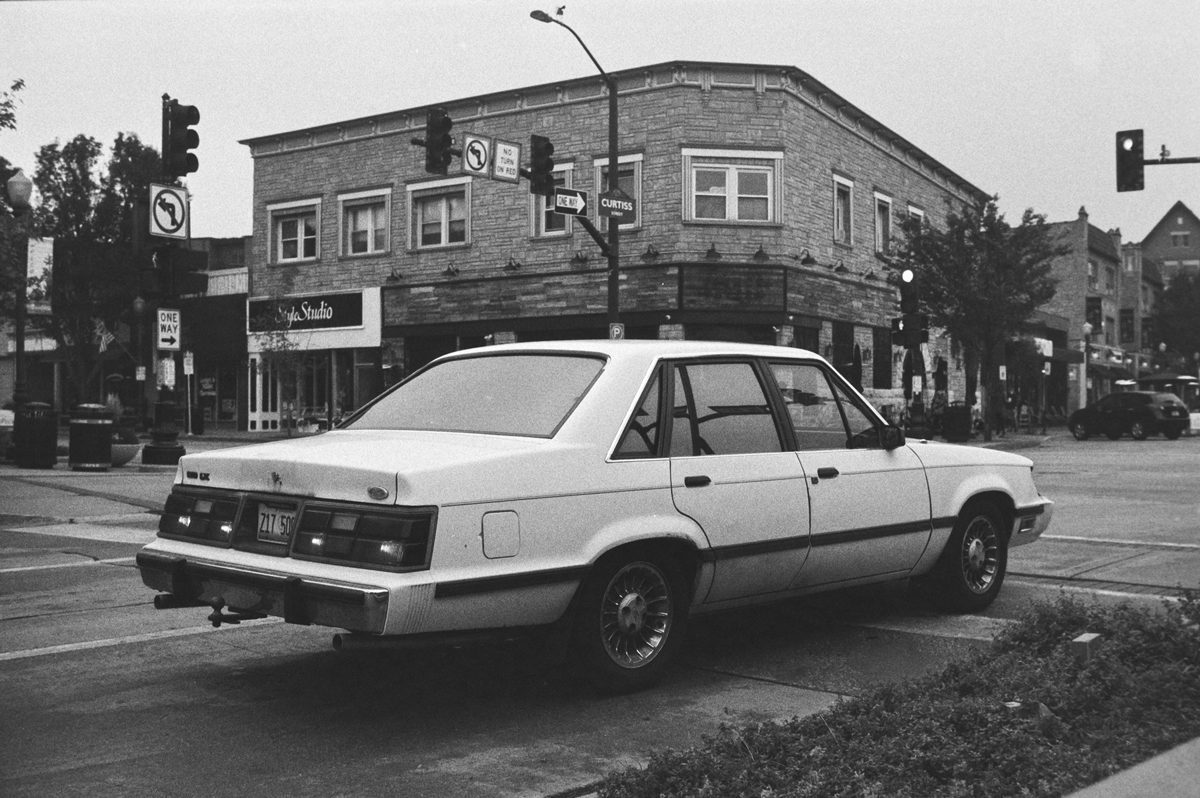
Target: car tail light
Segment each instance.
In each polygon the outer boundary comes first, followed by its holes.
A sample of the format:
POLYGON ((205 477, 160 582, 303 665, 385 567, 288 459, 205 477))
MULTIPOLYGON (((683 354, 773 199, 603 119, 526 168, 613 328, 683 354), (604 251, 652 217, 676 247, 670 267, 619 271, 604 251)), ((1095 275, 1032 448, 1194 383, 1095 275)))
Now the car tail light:
POLYGON ((433 520, 431 512, 390 512, 362 511, 348 508, 306 506, 301 515, 291 550, 292 557, 338 563, 352 566, 396 570, 420 570, 428 567, 433 520))
POLYGON ((163 537, 176 538, 222 546, 228 545, 232 537, 238 506, 238 501, 215 498, 175 491, 168 497, 159 524, 159 535, 163 537))

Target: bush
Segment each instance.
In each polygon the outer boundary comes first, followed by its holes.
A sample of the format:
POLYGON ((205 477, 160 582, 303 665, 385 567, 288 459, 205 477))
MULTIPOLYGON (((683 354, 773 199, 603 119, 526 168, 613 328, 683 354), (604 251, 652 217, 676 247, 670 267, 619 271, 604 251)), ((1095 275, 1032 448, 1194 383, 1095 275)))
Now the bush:
POLYGON ((647 767, 609 775, 598 790, 602 798, 654 798, 674 796, 749 796, 756 798, 799 798, 809 796, 1055 796, 1081 788, 1200 735, 1200 605, 1197 594, 1190 593, 1161 612, 1095 605, 1068 598, 1034 605, 1016 623, 998 637, 992 649, 947 666, 939 675, 882 687, 810 717, 738 728, 726 725, 697 748, 655 754, 647 767), (1098 656, 1080 665, 1069 642, 1084 632, 1098 632, 1104 639, 1098 656))

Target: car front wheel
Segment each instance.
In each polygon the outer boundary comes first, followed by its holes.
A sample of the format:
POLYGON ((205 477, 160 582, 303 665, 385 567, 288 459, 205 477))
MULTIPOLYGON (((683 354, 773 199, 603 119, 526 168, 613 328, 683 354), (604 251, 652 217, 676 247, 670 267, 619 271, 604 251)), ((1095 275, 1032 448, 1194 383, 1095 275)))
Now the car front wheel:
POLYGON ((1090 433, 1084 422, 1080 421, 1076 421, 1071 426, 1071 432, 1075 439, 1079 441, 1084 441, 1088 439, 1090 433))
POLYGON ((998 594, 1006 574, 1007 560, 1006 530, 1002 514, 991 502, 977 501, 969 504, 962 510, 940 559, 934 576, 935 598, 944 608, 953 612, 978 612, 989 606, 998 594))
POLYGON ((584 585, 575 626, 573 646, 578 666, 597 688, 608 693, 628 693, 648 687, 660 679, 680 647, 687 623, 688 609, 687 581, 678 563, 667 557, 644 557, 634 556, 602 559, 584 585))
POLYGON ((1131 436, 1136 440, 1140 441, 1145 440, 1148 436, 1148 432, 1145 424, 1141 421, 1134 421, 1131 425, 1130 432, 1131 436))

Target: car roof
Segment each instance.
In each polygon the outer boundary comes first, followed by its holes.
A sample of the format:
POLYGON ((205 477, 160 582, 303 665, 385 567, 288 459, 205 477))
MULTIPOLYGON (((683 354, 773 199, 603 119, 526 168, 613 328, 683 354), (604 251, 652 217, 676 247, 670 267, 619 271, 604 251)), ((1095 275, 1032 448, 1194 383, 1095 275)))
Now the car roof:
POLYGON ((717 341, 633 340, 579 339, 574 340, 536 341, 495 345, 459 351, 447 356, 482 355, 541 352, 561 352, 565 354, 594 354, 617 358, 646 359, 662 357, 690 357, 735 355, 757 357, 794 357, 821 359, 815 353, 804 349, 757 344, 717 341))

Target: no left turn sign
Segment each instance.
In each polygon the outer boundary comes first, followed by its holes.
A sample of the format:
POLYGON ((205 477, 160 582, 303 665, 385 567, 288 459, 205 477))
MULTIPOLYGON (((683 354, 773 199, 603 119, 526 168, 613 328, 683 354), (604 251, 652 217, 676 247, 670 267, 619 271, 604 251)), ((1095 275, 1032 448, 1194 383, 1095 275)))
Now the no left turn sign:
POLYGON ((179 239, 188 239, 189 227, 189 199, 187 190, 178 187, 155 184, 150 185, 150 208, 149 231, 151 235, 179 239))

